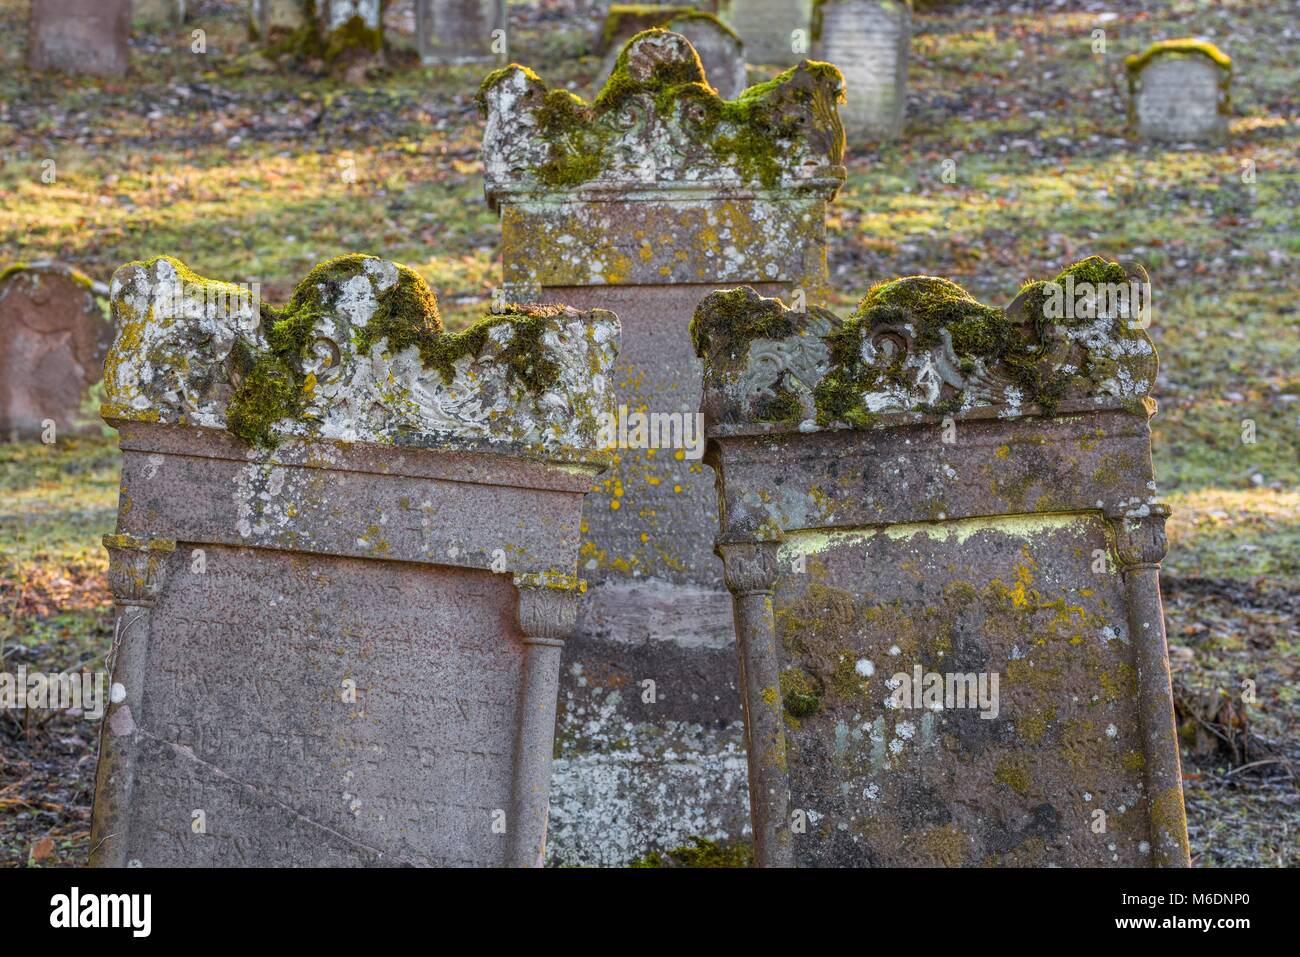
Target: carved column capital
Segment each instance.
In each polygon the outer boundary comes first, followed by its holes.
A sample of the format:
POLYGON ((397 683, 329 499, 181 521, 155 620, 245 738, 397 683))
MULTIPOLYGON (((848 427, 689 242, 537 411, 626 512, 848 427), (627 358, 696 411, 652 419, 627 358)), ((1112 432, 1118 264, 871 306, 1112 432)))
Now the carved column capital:
POLYGON ((586 589, 586 582, 574 576, 530 573, 515 575, 513 580, 518 590, 517 618, 526 642, 562 645, 572 633, 575 626, 579 599, 586 589))
POLYGON ((1121 515, 1109 517, 1115 536, 1116 554, 1122 571, 1143 567, 1157 567, 1166 554, 1168 545, 1165 524, 1170 511, 1165 505, 1152 505, 1141 515, 1121 515))
POLYGON ((774 540, 756 541, 731 541, 719 539, 715 546, 715 551, 723 560, 724 580, 729 591, 737 597, 754 594, 770 594, 773 590, 779 569, 777 558, 779 542, 774 540))
POLYGON ((167 556, 176 550, 176 541, 163 539, 143 540, 130 535, 114 534, 104 536, 102 541, 109 554, 109 585, 117 605, 134 605, 151 607, 157 599, 165 579, 167 556))

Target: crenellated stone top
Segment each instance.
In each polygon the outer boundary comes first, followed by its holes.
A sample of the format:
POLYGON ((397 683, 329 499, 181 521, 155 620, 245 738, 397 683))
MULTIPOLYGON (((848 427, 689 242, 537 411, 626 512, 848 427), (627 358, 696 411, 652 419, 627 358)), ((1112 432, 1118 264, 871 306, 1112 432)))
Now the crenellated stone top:
POLYGON ((514 64, 492 73, 483 81, 478 100, 486 121, 483 145, 486 196, 494 208, 506 192, 539 193, 610 188, 629 191, 643 185, 767 190, 817 187, 832 194, 843 180, 844 135, 837 108, 843 97, 843 78, 832 64, 806 61, 765 83, 750 87, 734 100, 723 101, 707 83, 696 51, 685 37, 658 28, 640 33, 627 42, 609 79, 591 104, 563 89, 551 89, 530 69, 514 64))
POLYGON ((1150 288, 1145 271, 1092 257, 1070 266, 1053 280, 1027 283, 1007 309, 986 306, 950 280, 921 276, 895 279, 873 286, 847 321, 822 308, 797 312, 746 287, 712 293, 698 306, 690 327, 696 352, 704 361, 703 409, 712 428, 813 430, 840 427, 878 427, 940 414, 1011 417, 1085 408, 1122 406, 1147 416, 1155 409, 1149 396, 1159 363, 1146 329, 1150 316, 1150 288))
POLYGON ((262 304, 255 288, 203 279, 168 256, 124 265, 113 275, 110 290, 116 337, 105 364, 103 417, 109 421, 147 421, 228 430, 253 445, 268 448, 292 437, 429 447, 479 448, 560 460, 603 461, 598 429, 614 403, 611 375, 621 333, 616 315, 601 309, 583 313, 561 305, 512 306, 457 333, 443 331, 435 296, 421 276, 404 266, 370 256, 346 255, 317 265, 298 286, 286 306, 262 304))

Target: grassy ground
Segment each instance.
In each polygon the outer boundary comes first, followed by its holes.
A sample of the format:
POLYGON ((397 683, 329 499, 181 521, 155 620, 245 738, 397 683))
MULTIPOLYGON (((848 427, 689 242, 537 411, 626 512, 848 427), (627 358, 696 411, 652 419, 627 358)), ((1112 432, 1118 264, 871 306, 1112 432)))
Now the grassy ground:
MULTIPOLYGON (((1144 263, 1154 279, 1161 411, 1154 421, 1156 472, 1173 511, 1165 579, 1169 633, 1185 739, 1188 810, 1198 864, 1300 864, 1300 806, 1295 785, 1300 542, 1297 268, 1300 252, 1299 65, 1294 57, 1297 2, 1112 1, 1090 13, 1023 1, 941 4, 916 18, 906 134, 898 143, 856 154, 830 219, 831 267, 839 306, 850 306, 875 280, 915 271, 950 276, 989 302, 1007 303, 1019 285, 1092 253, 1144 263), (1123 58, 1155 39, 1188 35, 1212 38, 1234 57, 1232 137, 1214 148, 1148 147, 1126 137, 1123 58), (1255 702, 1240 702, 1243 679, 1255 682, 1255 702), (1093 52, 1095 29, 1105 30, 1106 52, 1093 52), (1243 420, 1253 422, 1255 442, 1243 442, 1243 420), (940 175, 951 159, 956 181, 940 175)), ((437 289, 450 325, 462 325, 486 306, 499 273, 496 220, 481 200, 480 122, 472 103, 481 69, 425 70, 399 52, 388 70, 353 86, 267 61, 245 41, 237 3, 196 3, 208 51, 191 53, 189 33, 135 38, 131 75, 113 81, 30 75, 22 68, 26 1, 0 0, 0 262, 59 257, 104 280, 121 263, 165 251, 208 276, 263 284, 264 296, 282 298, 315 261, 349 251, 371 252, 412 265, 437 289)), ((118 459, 111 436, 0 447, 0 651, 5 669, 99 667, 112 629, 99 536, 112 529, 118 459)), ((0 863, 76 862, 85 859, 95 726, 73 716, 0 713, 0 863)), ((559 6, 512 3, 513 57, 586 96, 598 61, 586 55, 584 20, 559 6)))

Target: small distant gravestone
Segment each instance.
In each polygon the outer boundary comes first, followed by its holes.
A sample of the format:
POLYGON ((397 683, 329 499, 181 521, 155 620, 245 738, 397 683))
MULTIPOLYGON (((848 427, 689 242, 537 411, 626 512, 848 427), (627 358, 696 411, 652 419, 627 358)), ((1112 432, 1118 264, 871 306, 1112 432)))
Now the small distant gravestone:
POLYGON ((836 64, 845 76, 846 100, 840 112, 849 142, 889 139, 900 135, 903 123, 906 97, 907 63, 911 24, 911 6, 907 0, 827 0, 817 5, 814 26, 814 58, 836 64))
POLYGON ((251 0, 249 12, 250 16, 250 27, 256 35, 264 40, 276 35, 294 31, 303 26, 305 17, 302 0, 251 0))
POLYGON ((696 11, 690 6, 647 4, 610 4, 606 12, 598 45, 598 50, 620 52, 626 41, 637 34, 651 28, 664 26, 673 17, 687 15, 696 11))
POLYGON ((98 426, 93 409, 86 409, 89 388, 101 378, 103 360, 112 336, 112 327, 100 306, 100 298, 107 295, 107 287, 68 267, 50 263, 35 263, 6 269, 0 275, 0 441, 15 435, 31 437, 49 433, 52 422, 54 436, 98 426))
POLYGON ((105 76, 120 75, 126 72, 129 56, 128 43, 131 15, 131 0, 32 0, 28 35, 28 65, 35 70, 53 69, 69 73, 80 73, 105 76))
MULTIPOLYGON (((698 54, 708 83, 715 88, 722 99, 735 99, 747 86, 746 64, 743 44, 736 33, 726 26, 715 15, 693 11, 680 13, 674 8, 664 8, 670 16, 661 22, 650 24, 686 37, 698 54)), ((617 44, 610 49, 602 65, 600 77, 606 80, 613 71, 624 44, 637 30, 620 38, 617 44)))
POLYGON ((734 29, 743 41, 748 62, 752 64, 791 65, 811 55, 813 13, 816 0, 723 0, 719 7, 719 13, 723 20, 734 29))
POLYGON ((807 63, 753 99, 744 113, 728 112, 717 95, 681 81, 698 69, 696 55, 684 36, 648 30, 629 41, 623 68, 589 104, 552 89, 522 66, 493 73, 479 95, 486 118, 483 154, 488 202, 500 212, 506 298, 562 301, 618 312, 625 343, 615 377, 621 414, 612 438, 618 443, 616 464, 585 503, 580 571, 594 584, 583 606, 562 686, 565 703, 553 809, 553 855, 561 862, 617 866, 655 849, 672 850, 694 838, 740 837, 744 830, 744 738, 733 666, 735 637, 728 598, 712 548, 716 519, 713 476, 699 458, 700 363, 693 355, 686 326, 696 303, 711 290, 745 282, 816 305, 826 293, 825 208, 843 181, 842 133, 836 112, 842 78, 831 66, 807 63))
POLYGON ((300 284, 287 307, 267 310, 243 287, 201 279, 170 258, 130 264, 116 271, 111 288, 117 336, 106 364, 104 418, 119 429, 124 456, 117 530, 104 538, 118 617, 111 655, 112 692, 101 735, 91 840, 94 865, 540 865, 544 851, 560 657, 583 584, 575 577, 581 499, 603 466, 595 423, 608 411, 619 329, 612 313, 555 307, 510 307, 457 335, 441 331, 434 296, 417 273, 374 257, 348 256, 320 265, 300 284))
POLYGON ((417 0, 417 35, 421 59, 426 65, 504 62, 508 55, 507 39, 508 17, 505 0, 417 0))
POLYGON ((1126 63, 1131 99, 1131 119, 1140 137, 1160 141, 1194 142, 1220 139, 1226 134, 1230 98, 1231 60, 1213 44, 1192 38, 1155 43, 1143 53, 1129 58, 1126 63))
POLYGON ((1068 289, 1064 313, 1048 282, 1033 284, 1005 311, 984 306, 947 280, 915 276, 877 285, 844 324, 825 310, 793 311, 746 288, 712 294, 698 309, 691 331, 705 363, 704 407, 722 515, 718 545, 735 605, 745 694, 756 862, 766 866, 1187 866, 1188 846, 1159 585, 1166 510, 1155 498, 1148 422, 1158 361, 1134 302, 1150 303, 1144 278, 1095 258, 1073 266, 1054 282, 1068 289), (1085 288, 1108 290, 1085 303, 1085 288))
POLYGON ((132 0, 132 17, 133 23, 151 28, 165 27, 181 23, 185 20, 187 11, 187 0, 132 0))

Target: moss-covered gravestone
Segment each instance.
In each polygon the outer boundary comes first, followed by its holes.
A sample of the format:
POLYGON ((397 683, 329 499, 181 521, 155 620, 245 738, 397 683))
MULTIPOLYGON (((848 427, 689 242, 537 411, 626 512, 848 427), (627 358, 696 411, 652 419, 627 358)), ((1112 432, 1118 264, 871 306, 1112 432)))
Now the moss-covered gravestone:
POLYGON ((40 437, 52 442, 62 435, 99 426, 89 392, 100 379, 103 360, 112 336, 112 327, 101 307, 101 297, 107 296, 107 287, 66 266, 46 262, 15 265, 0 271, 0 441, 16 437, 40 437))
POLYGON ((1226 136, 1230 99, 1231 60, 1212 43, 1193 39, 1179 39, 1156 43, 1140 54, 1127 58, 1126 63, 1130 92, 1130 120, 1139 136, 1150 140, 1184 142, 1211 141, 1226 136))
POLYGON ((105 537, 118 616, 111 656, 112 692, 102 731, 92 832, 93 865, 537 865, 543 860, 560 657, 582 588, 575 574, 581 501, 607 457, 596 449, 598 419, 608 410, 619 329, 613 314, 555 306, 513 308, 457 334, 442 332, 433 295, 417 273, 374 257, 348 256, 313 269, 283 309, 242 301, 238 287, 202 280, 168 257, 123 266, 111 282, 116 338, 105 368, 104 418, 119 429, 124 458, 116 533, 105 537))
MULTIPOLYGON (((663 10, 661 18, 650 17, 649 28, 659 27, 686 37, 698 55, 707 81, 723 99, 737 98, 747 85, 746 63, 743 44, 738 35, 712 14, 691 10, 685 12, 673 7, 636 9, 663 10)), ((601 68, 600 78, 606 79, 613 73, 625 42, 640 29, 619 37, 619 42, 609 50, 601 68)), ((624 18, 621 22, 645 20, 644 16, 624 18)), ((611 7, 610 18, 614 17, 617 7, 611 7)))
POLYGON ((675 16, 693 13, 694 7, 656 4, 609 4, 596 44, 598 52, 613 50, 616 54, 630 38, 645 30, 663 26, 675 16))
POLYGON ((27 50, 27 61, 30 69, 109 76, 125 74, 129 58, 128 39, 130 30, 131 0, 31 0, 27 50))
POLYGON ((619 864, 636 858, 652 847, 675 849, 694 837, 738 837, 745 826, 743 738, 734 674, 734 630, 712 542, 716 521, 711 473, 701 462, 696 424, 701 374, 686 331, 694 306, 711 290, 743 282, 817 303, 826 285, 824 208, 843 180, 842 134, 836 111, 841 79, 833 67, 807 62, 729 102, 705 85, 697 56, 683 36, 650 30, 630 41, 613 76, 591 104, 545 84, 529 70, 515 65, 492 74, 484 83, 486 197, 501 214, 504 271, 509 298, 550 299, 616 310, 623 323, 624 347, 614 379, 623 413, 615 429, 617 463, 586 503, 580 569, 593 583, 566 666, 553 830, 555 857, 572 862, 619 864))
POLYGON ((894 138, 901 133, 905 111, 908 49, 910 44, 911 6, 909 0, 824 0, 816 6, 813 49, 815 57, 835 64, 845 76, 845 103, 840 110, 849 144, 894 138))
POLYGON ((319 20, 321 36, 328 58, 345 54, 358 57, 377 54, 382 51, 383 39, 382 0, 315 0, 319 20))
POLYGON ((503 62, 507 52, 506 42, 508 17, 505 0, 417 0, 417 35, 421 59, 426 64, 454 64, 503 62))
POLYGON ((748 62, 755 64, 773 64, 784 65, 797 62, 809 53, 815 0, 722 0, 719 6, 719 14, 739 35, 744 43, 748 62))
POLYGON ((1049 283, 1032 283, 1006 311, 984 306, 947 280, 915 276, 878 285, 845 323, 826 311, 797 313, 746 288, 712 294, 697 310, 692 332, 703 359, 710 458, 719 476, 720 552, 735 605, 745 697, 756 861, 766 866, 1187 865, 1188 847, 1158 577, 1167 511, 1155 498, 1148 423, 1157 357, 1131 306, 1131 279, 1122 267, 1093 257, 1049 283))

